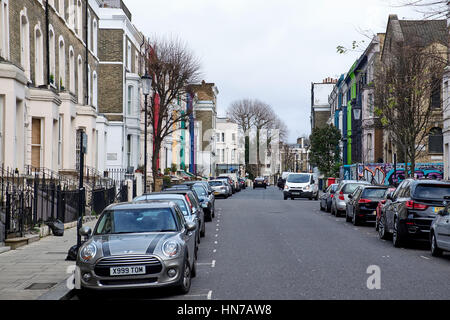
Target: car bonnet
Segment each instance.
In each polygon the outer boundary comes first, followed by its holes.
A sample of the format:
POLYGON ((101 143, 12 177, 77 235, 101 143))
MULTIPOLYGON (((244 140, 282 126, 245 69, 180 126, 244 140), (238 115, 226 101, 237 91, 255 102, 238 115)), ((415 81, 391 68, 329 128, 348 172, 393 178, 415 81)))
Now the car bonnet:
POLYGON ((128 254, 134 254, 151 255, 156 253, 157 248, 161 247, 163 243, 176 235, 173 233, 154 233, 136 234, 104 235, 93 236, 92 242, 96 244, 97 248, 101 248, 103 257, 128 254))

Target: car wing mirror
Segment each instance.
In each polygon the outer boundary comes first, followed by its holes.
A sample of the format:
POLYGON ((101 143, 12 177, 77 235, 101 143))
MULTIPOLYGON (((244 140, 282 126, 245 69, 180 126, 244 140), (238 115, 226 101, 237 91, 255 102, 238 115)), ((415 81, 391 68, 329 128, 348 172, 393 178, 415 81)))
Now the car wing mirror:
POLYGON ((387 200, 391 200, 392 202, 393 198, 393 194, 392 193, 388 193, 387 197, 386 198, 387 200))
POLYGON ((188 222, 186 222, 186 228, 187 232, 193 232, 195 231, 197 227, 195 223, 190 221, 188 222))
POLYGON ((353 195, 351 194, 349 194, 348 197, 349 199, 353 199, 353 195))
POLYGON ((89 227, 86 226, 82 227, 79 231, 79 235, 83 237, 89 238, 90 237, 92 233, 92 229, 89 227))

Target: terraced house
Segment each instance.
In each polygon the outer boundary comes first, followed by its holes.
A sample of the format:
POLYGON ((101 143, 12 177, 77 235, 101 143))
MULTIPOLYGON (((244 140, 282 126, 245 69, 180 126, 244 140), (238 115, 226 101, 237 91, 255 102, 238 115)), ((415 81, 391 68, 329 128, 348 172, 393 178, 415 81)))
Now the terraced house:
POLYGON ((96 129, 98 98, 98 72, 99 60, 97 54, 99 12, 100 2, 96 0, 1 0, 0 23, 0 163, 12 168, 16 168, 21 172, 28 166, 53 170, 71 172, 76 170, 79 148, 76 134, 83 130, 88 136, 88 150, 86 161, 87 166, 95 166, 97 161, 97 133, 96 129))
POLYGON ((143 124, 141 126, 143 98, 140 87, 141 77, 145 72, 144 55, 146 44, 145 38, 132 23, 132 15, 122 0, 101 0, 99 32, 100 39, 99 44, 99 74, 102 80, 98 88, 99 100, 99 112, 103 114, 107 120, 105 124, 107 129, 103 130, 102 143, 105 147, 106 157, 104 164, 104 168, 127 169, 132 171, 138 168, 143 162, 143 124))

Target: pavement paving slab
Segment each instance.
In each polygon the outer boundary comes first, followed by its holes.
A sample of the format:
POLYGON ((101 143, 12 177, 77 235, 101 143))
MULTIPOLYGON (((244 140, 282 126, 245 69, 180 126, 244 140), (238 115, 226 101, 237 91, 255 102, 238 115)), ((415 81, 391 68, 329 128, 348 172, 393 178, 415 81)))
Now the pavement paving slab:
MULTIPOLYGON (((77 239, 76 228, 65 229, 64 237, 56 237, 52 235, 15 250, 11 250, 0 254, 0 269, 1 273, 0 284, 0 300, 60 300, 70 291, 66 285, 66 279, 71 275, 67 273, 67 268, 75 262, 65 260, 69 249, 76 243, 77 239), (52 283, 51 288, 40 290, 32 290, 27 288, 33 285, 50 287, 52 283)), ((84 224, 93 228, 96 222, 95 220, 84 224)))

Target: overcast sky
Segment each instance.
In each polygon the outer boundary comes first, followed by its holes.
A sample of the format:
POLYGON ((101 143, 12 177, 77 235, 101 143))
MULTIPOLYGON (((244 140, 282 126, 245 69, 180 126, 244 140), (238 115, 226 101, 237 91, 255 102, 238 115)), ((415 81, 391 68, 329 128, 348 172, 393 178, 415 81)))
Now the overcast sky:
POLYGON ((206 82, 214 82, 219 89, 218 104, 219 115, 225 115, 226 110, 233 101, 245 98, 257 98, 270 104, 289 128, 289 141, 294 142, 298 136, 310 135, 311 82, 320 82, 327 77, 338 77, 349 69, 362 52, 352 52, 342 55, 336 53, 336 47, 341 44, 350 48, 353 40, 367 40, 359 30, 368 30, 372 32, 385 32, 389 13, 396 13, 400 19, 414 19, 421 18, 420 14, 409 8, 394 8, 395 0, 248 0, 123 0, 133 14, 133 22, 146 36, 159 35, 175 35, 187 42, 188 46, 201 61, 203 77, 206 82))

